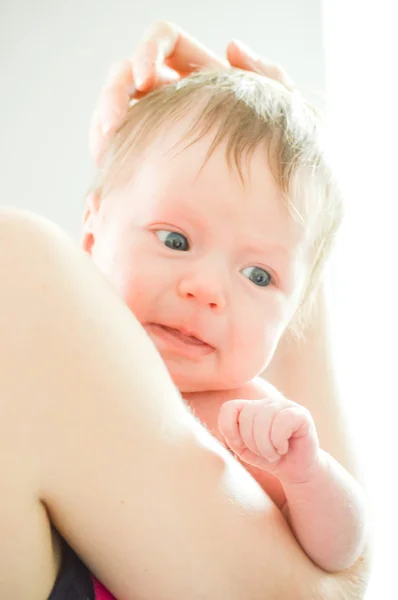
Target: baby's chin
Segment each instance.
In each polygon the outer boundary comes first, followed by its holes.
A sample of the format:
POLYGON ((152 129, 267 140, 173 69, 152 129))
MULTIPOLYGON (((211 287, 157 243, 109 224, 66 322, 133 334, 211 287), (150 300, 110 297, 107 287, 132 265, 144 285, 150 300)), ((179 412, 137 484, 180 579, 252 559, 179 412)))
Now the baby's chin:
POLYGON ((182 395, 209 392, 223 392, 227 390, 238 388, 245 384, 251 378, 239 378, 232 376, 225 375, 221 377, 219 374, 213 373, 203 374, 205 373, 196 374, 194 365, 192 371, 189 369, 182 370, 176 369, 171 366, 169 372, 174 384, 182 395))
POLYGON ((176 376, 171 375, 173 382, 179 391, 182 395, 189 394, 194 394, 207 392, 212 391, 218 391, 226 388, 219 382, 211 380, 198 380, 195 378, 183 377, 176 375, 176 376))

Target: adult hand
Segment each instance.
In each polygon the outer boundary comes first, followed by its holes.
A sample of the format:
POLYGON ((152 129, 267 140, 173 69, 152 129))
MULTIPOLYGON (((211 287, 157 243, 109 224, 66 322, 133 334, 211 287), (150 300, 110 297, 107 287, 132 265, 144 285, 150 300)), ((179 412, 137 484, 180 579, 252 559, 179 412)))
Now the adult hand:
POLYGON ((112 66, 93 115, 90 131, 90 151, 95 160, 99 162, 107 141, 123 120, 127 112, 130 101, 139 98, 156 88, 184 77, 202 68, 221 69, 232 67, 253 71, 279 81, 288 88, 292 88, 292 82, 283 69, 275 63, 265 61, 256 55, 251 49, 241 42, 234 40, 227 45, 227 60, 221 59, 195 39, 172 23, 160 21, 150 26, 142 38, 131 59, 120 61, 112 66))

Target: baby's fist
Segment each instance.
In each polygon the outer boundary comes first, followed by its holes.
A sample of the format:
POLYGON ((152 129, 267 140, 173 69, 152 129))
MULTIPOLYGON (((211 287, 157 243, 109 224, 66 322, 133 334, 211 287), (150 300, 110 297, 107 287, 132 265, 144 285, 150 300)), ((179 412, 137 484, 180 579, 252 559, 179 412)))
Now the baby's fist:
POLYGON ((224 403, 220 409, 218 425, 227 445, 238 458, 242 461, 271 473, 283 482, 303 482, 309 479, 313 470, 316 466, 319 453, 319 445, 315 425, 309 410, 285 398, 275 390, 275 394, 260 400, 234 400, 224 403))

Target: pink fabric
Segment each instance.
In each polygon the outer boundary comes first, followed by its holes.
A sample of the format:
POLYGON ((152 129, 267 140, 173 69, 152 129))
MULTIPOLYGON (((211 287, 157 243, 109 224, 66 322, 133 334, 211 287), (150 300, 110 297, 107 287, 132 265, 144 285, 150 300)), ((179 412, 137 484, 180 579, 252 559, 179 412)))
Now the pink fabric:
POLYGON ((95 600, 116 600, 112 594, 97 580, 93 577, 93 581, 95 597, 95 600))

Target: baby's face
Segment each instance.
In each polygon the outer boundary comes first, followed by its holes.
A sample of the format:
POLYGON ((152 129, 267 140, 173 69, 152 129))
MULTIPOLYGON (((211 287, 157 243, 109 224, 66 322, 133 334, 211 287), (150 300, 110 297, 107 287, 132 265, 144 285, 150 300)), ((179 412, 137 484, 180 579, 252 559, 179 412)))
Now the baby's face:
POLYGON ((174 139, 165 135, 162 141, 153 145, 150 154, 127 184, 112 192, 106 201, 107 208, 102 216, 93 219, 93 244, 89 243, 86 229, 83 245, 146 330, 164 360, 175 383, 181 392, 227 389, 238 387, 258 374, 270 360, 280 337, 297 307, 299 295, 308 272, 308 251, 302 229, 290 218, 268 165, 265 151, 256 151, 250 161, 250 171, 244 171, 244 185, 235 171, 227 166, 224 146, 219 147, 203 167, 210 140, 205 138, 179 153, 170 150, 174 139))

